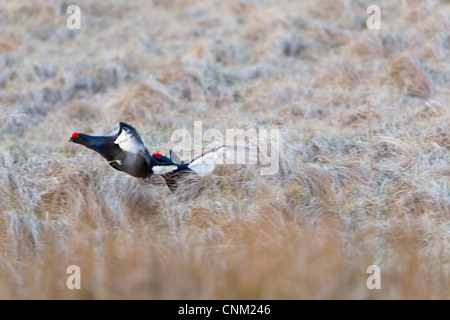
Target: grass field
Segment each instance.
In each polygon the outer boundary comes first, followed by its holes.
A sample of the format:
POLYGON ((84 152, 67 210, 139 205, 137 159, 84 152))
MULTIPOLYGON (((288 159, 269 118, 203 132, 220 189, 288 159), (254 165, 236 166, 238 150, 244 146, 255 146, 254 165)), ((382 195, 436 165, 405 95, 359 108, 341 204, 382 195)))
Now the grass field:
POLYGON ((81 30, 69 30, 66 26, 68 1, 0 1, 0 299, 450 299, 450 1, 277 0, 181 1, 76 1, 81 10, 81 30), (100 135, 111 130, 121 120, 136 126, 145 139, 150 152, 169 153, 172 131, 183 128, 193 131, 194 121, 202 121, 205 129, 278 129, 280 133, 280 169, 275 175, 262 175, 252 166, 220 166, 202 181, 208 187, 195 199, 186 199, 172 194, 166 186, 149 184, 112 169, 97 153, 67 141, 74 131, 100 135), (81 290, 66 289, 67 266, 78 265, 81 270, 81 290), (381 7, 381 30, 369 30, 366 25, 368 5, 381 7), (366 285, 368 265, 380 266, 381 290, 369 290, 366 285))

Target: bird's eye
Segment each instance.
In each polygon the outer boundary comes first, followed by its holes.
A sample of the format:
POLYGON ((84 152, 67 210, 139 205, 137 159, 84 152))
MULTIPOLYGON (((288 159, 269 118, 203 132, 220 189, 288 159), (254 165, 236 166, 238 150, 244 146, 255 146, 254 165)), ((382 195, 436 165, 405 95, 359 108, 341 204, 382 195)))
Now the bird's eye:
POLYGON ((80 135, 76 132, 74 133, 73 133, 71 138, 73 139, 78 136, 80 135))

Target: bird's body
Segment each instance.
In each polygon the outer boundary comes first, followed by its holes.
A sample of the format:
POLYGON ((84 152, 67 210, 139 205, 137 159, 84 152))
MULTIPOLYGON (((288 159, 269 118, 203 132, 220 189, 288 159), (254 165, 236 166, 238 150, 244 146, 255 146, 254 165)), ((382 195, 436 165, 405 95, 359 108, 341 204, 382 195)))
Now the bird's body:
POLYGON ((110 136, 92 136, 81 133, 74 133, 69 141, 81 144, 86 147, 95 151, 105 158, 110 165, 117 170, 122 171, 138 178, 149 178, 153 173, 152 167, 158 165, 166 166, 150 156, 144 142, 133 127, 123 122, 119 122, 119 130, 117 134, 110 136))

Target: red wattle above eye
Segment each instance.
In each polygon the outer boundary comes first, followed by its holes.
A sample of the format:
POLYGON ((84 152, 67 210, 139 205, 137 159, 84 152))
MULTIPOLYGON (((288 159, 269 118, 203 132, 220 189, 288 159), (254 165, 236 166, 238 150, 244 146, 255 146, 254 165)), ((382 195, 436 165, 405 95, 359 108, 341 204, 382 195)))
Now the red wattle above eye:
POLYGON ((75 133, 73 133, 71 138, 73 139, 74 138, 78 136, 79 135, 76 131, 75 133))
POLYGON ((161 157, 163 156, 159 153, 154 153, 152 156, 152 157, 157 158, 161 157))

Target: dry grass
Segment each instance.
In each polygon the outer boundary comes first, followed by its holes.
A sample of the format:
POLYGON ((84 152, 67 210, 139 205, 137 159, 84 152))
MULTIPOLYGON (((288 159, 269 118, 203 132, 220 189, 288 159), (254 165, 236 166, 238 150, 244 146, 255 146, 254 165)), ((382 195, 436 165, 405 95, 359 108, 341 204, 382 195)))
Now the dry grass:
POLYGON ((448 35, 450 4, 445 1, 381 1, 382 29, 376 32, 365 28, 367 1, 214 1, 119 1, 112 5, 103 1, 82 2, 82 31, 66 30, 65 1, 38 0, 33 2, 1 0, 0 61, 0 298, 5 299, 121 299, 340 299, 450 299, 450 168, 450 77, 450 39, 448 35), (194 120, 202 120, 204 129, 251 128, 280 128, 282 141, 280 169, 275 176, 261 176, 257 167, 219 166, 212 175, 193 182, 203 191, 196 195, 182 189, 175 196, 163 185, 147 184, 111 169, 99 156, 86 149, 66 142, 73 131, 97 134, 107 132, 120 120, 131 122, 145 136, 151 152, 167 153, 173 145, 169 138, 175 129, 186 128, 192 132, 194 120), (74 263, 82 267, 82 290, 66 289, 66 267, 74 263), (366 268, 373 263, 381 267, 382 290, 366 289, 366 268))
POLYGON ((400 54, 393 56, 388 63, 388 73, 386 76, 387 79, 392 79, 393 83, 401 89, 405 89, 410 96, 416 96, 420 98, 430 98, 432 94, 433 84, 430 78, 417 61, 408 55, 400 54))

